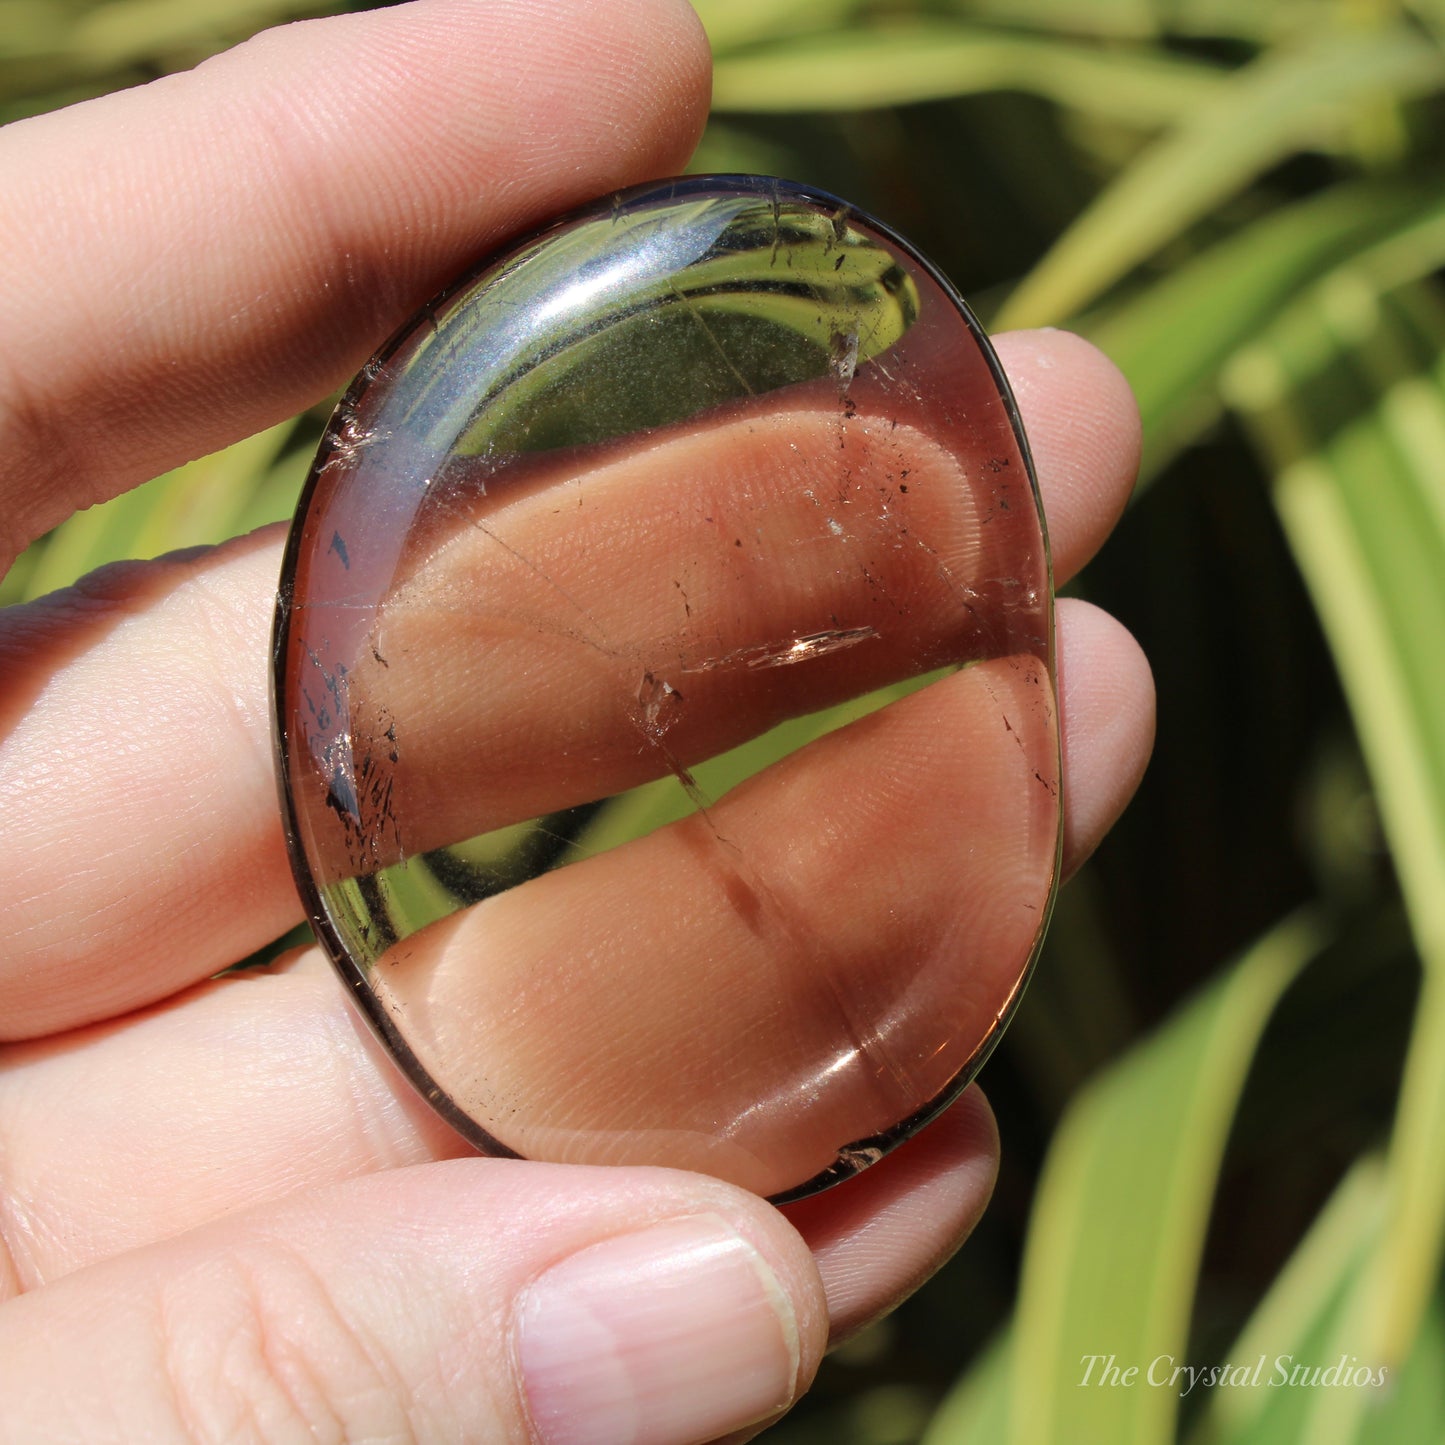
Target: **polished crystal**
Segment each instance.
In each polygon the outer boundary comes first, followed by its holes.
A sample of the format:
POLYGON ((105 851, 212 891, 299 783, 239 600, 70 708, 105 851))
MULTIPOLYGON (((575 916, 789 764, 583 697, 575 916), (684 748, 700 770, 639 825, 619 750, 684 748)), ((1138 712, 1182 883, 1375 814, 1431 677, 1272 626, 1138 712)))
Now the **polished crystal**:
POLYGON ((436 299, 360 373, 327 429, 289 541, 274 637, 278 760, 294 868, 318 934, 383 1039, 427 1098, 484 1151, 551 1160, 672 1165, 705 1170, 779 1199, 812 1191, 868 1164, 955 1098, 1000 1033, 1037 949, 1055 885, 1060 809, 1047 547, 1026 445, 1002 371, 980 327, 945 279, 895 234, 834 198, 772 179, 704 176, 614 195, 507 250, 436 299))

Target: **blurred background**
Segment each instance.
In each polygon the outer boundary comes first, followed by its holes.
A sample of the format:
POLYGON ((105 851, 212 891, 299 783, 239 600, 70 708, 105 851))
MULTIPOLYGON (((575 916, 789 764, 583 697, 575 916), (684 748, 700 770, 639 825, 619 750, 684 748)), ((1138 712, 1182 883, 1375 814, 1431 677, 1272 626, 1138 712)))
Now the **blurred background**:
MULTIPOLYGON (((831 1357, 812 1396, 767 1438, 781 1445, 960 1445, 964 1442, 1440 1442, 1445 1429, 1445 644, 1445 2, 1350 0, 696 0, 717 52, 715 113, 695 168, 776 173, 834 190, 903 230, 949 273, 989 326, 1068 325, 1098 341, 1136 385, 1148 442, 1138 493, 1117 535, 1073 590, 1114 611, 1144 643, 1159 685, 1159 748, 1138 800, 1094 860, 1066 890, 1026 1003, 982 1078, 1003 1129, 1004 1163, 993 1207, 964 1252, 902 1310, 831 1357), (1083 1384, 1090 1356, 1140 1368, 1134 1385, 1083 1384), (1152 1385, 1186 1363, 1218 1378, 1152 1385), (1384 1389, 1355 1383, 1383 1368, 1384 1389)), ((12 120, 184 67, 264 26, 325 8, 292 0, 0 0, 0 119, 12 120)), ((0 586, 5 603, 45 592, 106 561, 219 538, 291 513, 325 410, 303 416, 71 520, 29 550, 0 586)))

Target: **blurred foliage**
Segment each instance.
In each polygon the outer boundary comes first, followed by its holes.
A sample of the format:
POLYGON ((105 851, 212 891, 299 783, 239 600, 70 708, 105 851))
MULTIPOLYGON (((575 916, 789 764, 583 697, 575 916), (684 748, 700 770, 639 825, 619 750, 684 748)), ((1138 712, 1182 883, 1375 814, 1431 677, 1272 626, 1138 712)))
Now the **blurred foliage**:
POLYGON ((346 7, 309 0, 102 0, 0 0, 0 123, 138 83, 189 66, 270 24, 346 7))
MULTIPOLYGON (((1160 683, 1160 750, 1139 802, 1064 900, 1029 1001, 987 1075, 1008 1152, 996 1206, 963 1256, 887 1327, 887 1345, 866 1362, 831 1366, 829 1433, 847 1440, 893 1439, 869 1403, 908 1377, 923 1392, 954 1373, 924 1434, 930 1445, 975 1441, 1407 1441, 1445 1438, 1439 1357, 1445 1187, 1445 678, 1436 641, 1445 612, 1444 173, 1439 152, 1445 6, 1207 1, 739 5, 700 4, 718 45, 717 120, 703 149, 707 166, 768 164, 871 204, 920 241, 998 326, 1068 324, 1097 339, 1136 385, 1147 448, 1137 505, 1078 590, 1110 606, 1143 639, 1160 683), (1281 1357, 1310 1366, 1387 1371, 1388 1389, 1278 1384, 1281 1357), (1246 1367, 1188 1389, 1168 1378, 1182 1364, 1246 1367), (1098 1383, 1109 1364, 1140 1371, 1133 1383, 1098 1383)), ((776 1432, 808 1437, 801 1417, 776 1432)))
MULTIPOLYGON (((1445 1439, 1445 1293, 1445 675, 1437 639, 1445 612, 1445 131, 1445 3, 1413 0, 697 0, 717 53, 715 111, 696 168, 774 171, 845 194, 911 235, 998 324, 1068 324, 1096 338, 1134 382, 1147 430, 1143 486, 1114 539, 1074 590, 1112 609, 1143 641, 1159 682, 1159 750, 1138 801, 1065 894, 1027 1002, 986 1073, 1006 1147, 995 1203, 964 1253, 899 1312, 831 1357, 811 1398, 769 1436, 788 1445, 908 1442, 1407 1442, 1445 1439), (1210 1385, 1081 1385, 1090 1354, 1119 1365, 1249 1366, 1210 1385), (1272 1384, 1279 1358, 1308 1367, 1386 1370, 1388 1389, 1272 1384)), ((288 0, 0 0, 0 116, 22 115, 172 69, 294 11, 288 0)), ((72 520, 35 546, 4 585, 6 601, 53 586, 108 558, 210 540, 289 510, 315 425, 281 427, 72 520)))

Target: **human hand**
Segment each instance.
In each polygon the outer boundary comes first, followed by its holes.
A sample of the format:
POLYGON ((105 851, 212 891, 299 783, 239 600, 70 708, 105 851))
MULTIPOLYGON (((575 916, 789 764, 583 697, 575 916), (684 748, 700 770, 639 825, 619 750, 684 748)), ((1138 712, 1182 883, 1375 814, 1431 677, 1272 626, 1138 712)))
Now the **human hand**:
MULTIPOLYGON (((780 1211, 716 1181, 675 1171, 568 1167, 475 1159, 422 1108, 354 1021, 341 988, 312 949, 255 976, 204 981, 284 930, 299 916, 276 814, 266 697, 267 636, 281 545, 275 529, 215 550, 114 569, 0 619, 9 901, 0 930, 0 1295, 0 1439, 398 1434, 424 1438, 698 1441, 771 1417, 806 1387, 824 1346, 891 1308, 954 1250, 985 1204, 997 1155, 990 1114, 976 1089, 929 1130, 844 1188, 780 1211)), ((426 3, 275 31, 187 75, 0 133, 6 276, 0 307, 9 373, 0 385, 0 509, 9 556, 64 515, 290 414, 331 391, 416 304, 498 239, 601 192, 682 167, 706 109, 706 50, 689 11, 666 1, 426 3)), ((1126 497, 1138 441, 1132 403, 1109 365, 1073 337, 1036 333, 999 340, 1034 446, 1061 581, 1098 547, 1126 497)), ((1092 608, 1062 603, 1058 621, 1067 800, 1065 868, 1077 866, 1123 805, 1143 766, 1151 723, 1147 669, 1125 634, 1092 608)))

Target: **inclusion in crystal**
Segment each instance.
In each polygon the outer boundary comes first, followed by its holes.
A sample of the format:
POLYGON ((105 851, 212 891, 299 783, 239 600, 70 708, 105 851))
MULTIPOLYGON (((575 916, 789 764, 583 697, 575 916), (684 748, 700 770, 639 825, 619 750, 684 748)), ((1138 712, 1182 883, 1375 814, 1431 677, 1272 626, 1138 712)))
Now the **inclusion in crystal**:
POLYGON ((622 192, 515 246, 447 290, 370 362, 342 400, 323 440, 289 541, 275 631, 277 751, 293 866, 319 936, 393 1056, 436 1108, 484 1151, 559 1161, 660 1164, 701 1169, 775 1198, 796 1197, 858 1171, 946 1106, 972 1077, 1008 1018, 1037 949, 1055 886, 1060 807, 1048 551, 1025 442, 1005 381, 981 329, 945 279, 895 234, 832 197, 763 178, 709 176, 622 192))

